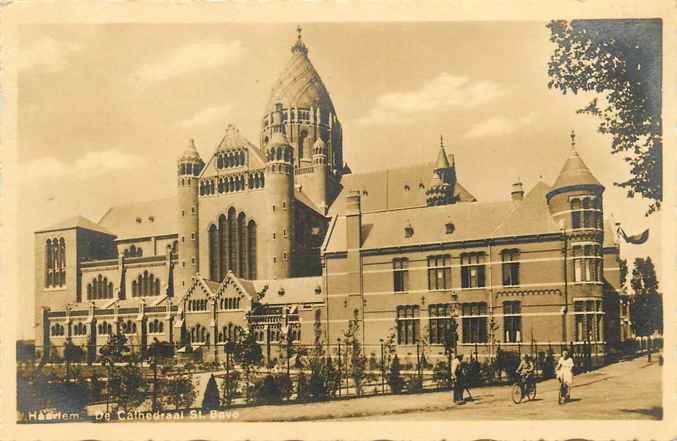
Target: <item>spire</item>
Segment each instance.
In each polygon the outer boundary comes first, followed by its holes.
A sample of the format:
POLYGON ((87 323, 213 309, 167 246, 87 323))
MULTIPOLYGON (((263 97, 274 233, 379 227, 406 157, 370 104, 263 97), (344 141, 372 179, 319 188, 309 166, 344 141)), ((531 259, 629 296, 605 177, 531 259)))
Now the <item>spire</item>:
POLYGON ((439 150, 434 170, 448 169, 450 166, 448 158, 445 149, 444 144, 443 137, 444 136, 440 135, 440 150, 439 150))
POLYGON ((603 187, 598 180, 597 180, 583 161, 575 148, 576 143, 575 140, 576 134, 572 131, 570 135, 572 148, 569 157, 560 172, 552 189, 558 189, 581 185, 591 185, 603 187))
POLYGON ((299 24, 296 29, 297 31, 297 39, 295 43, 291 48, 292 53, 301 53, 307 56, 308 50, 302 39, 302 28, 299 24))
POLYGON ((194 139, 190 138, 188 145, 182 154, 180 158, 181 161, 201 161, 201 158, 197 150, 194 139))

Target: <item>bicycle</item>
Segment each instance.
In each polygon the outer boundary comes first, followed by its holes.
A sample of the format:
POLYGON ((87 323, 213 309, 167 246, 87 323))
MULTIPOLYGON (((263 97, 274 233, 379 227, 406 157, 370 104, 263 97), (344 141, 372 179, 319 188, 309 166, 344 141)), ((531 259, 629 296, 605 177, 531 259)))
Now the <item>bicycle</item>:
POLYGON ((560 380, 560 385, 558 399, 558 404, 563 404, 568 401, 569 401, 570 397, 570 392, 569 387, 566 382, 564 382, 560 377, 559 382, 560 380))
POLYGON ((511 393, 512 401, 516 404, 520 404, 526 397, 528 401, 534 400, 536 396, 536 382, 534 378, 530 376, 526 381, 521 379, 513 384, 511 393))

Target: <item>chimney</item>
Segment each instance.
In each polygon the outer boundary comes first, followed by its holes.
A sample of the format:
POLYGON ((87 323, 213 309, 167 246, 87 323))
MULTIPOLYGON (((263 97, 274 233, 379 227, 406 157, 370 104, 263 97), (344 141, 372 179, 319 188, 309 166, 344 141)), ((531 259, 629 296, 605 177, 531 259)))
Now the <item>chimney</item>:
POLYGON ((360 195, 360 191, 350 191, 346 198, 346 210, 345 214, 346 218, 346 238, 348 251, 359 249, 361 245, 361 218, 360 195))
POLYGON ((519 180, 513 184, 512 187, 511 196, 513 201, 522 200, 523 200, 524 195, 523 184, 519 180))

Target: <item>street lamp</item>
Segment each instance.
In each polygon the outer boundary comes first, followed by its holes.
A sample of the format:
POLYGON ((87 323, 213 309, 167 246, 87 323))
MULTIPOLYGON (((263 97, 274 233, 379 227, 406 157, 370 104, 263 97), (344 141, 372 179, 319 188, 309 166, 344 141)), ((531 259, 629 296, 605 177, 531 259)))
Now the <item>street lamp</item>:
POLYGON ((381 337, 381 339, 379 339, 380 343, 381 357, 381 371, 382 389, 382 393, 385 394, 385 369, 384 348, 384 341, 381 337))
POLYGON ((338 385, 338 391, 339 397, 341 396, 342 378, 341 356, 341 339, 337 337, 338 349, 338 380, 339 384, 338 385))

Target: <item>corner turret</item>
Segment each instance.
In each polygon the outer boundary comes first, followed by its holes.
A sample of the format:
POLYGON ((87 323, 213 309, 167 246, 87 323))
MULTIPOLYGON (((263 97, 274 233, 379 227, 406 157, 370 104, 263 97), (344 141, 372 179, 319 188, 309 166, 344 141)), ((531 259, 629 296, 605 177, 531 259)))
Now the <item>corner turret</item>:
POLYGON ((178 206, 178 259, 179 257, 177 276, 174 286, 181 291, 188 288, 193 275, 199 271, 199 231, 198 178, 204 166, 203 162, 196 148, 194 141, 191 139, 188 146, 177 161, 178 188, 177 192, 178 206))
POLYGON ((455 162, 453 157, 450 165, 445 149, 442 136, 440 136, 440 148, 434 168, 430 185, 426 193, 426 201, 428 206, 443 205, 454 203, 454 190, 456 182, 455 162))
POLYGON ((269 268, 268 277, 274 279, 286 278, 291 276, 293 224, 293 149, 283 132, 275 132, 266 147, 265 190, 266 196, 269 234, 267 242, 269 264, 263 266, 269 268))

